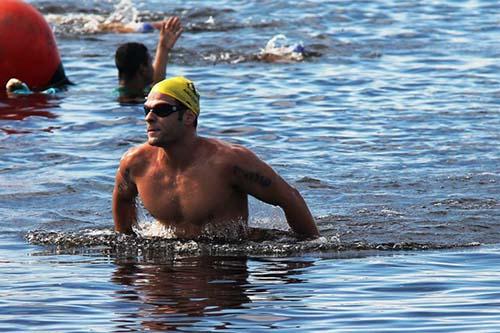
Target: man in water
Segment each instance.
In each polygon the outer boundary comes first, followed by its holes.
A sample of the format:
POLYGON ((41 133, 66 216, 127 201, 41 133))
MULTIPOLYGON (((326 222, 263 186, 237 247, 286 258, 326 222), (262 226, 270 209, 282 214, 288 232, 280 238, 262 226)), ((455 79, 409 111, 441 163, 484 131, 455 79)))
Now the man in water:
POLYGON ((172 17, 157 25, 160 31, 155 57, 153 61, 150 56, 147 48, 144 44, 138 43, 126 43, 119 46, 115 54, 115 63, 118 70, 119 82, 119 87, 118 89, 120 102, 131 103, 142 103, 149 90, 150 86, 164 79, 166 75, 166 68, 170 51, 173 47, 183 31, 180 21, 178 17, 172 17))
POLYGON ((299 192, 288 184, 269 166, 249 150, 241 146, 210 138, 197 136, 197 123, 200 112, 199 96, 192 81, 182 77, 174 77, 157 83, 150 92, 144 105, 147 128, 147 142, 128 151, 122 158, 116 177, 113 195, 113 215, 116 232, 133 234, 133 227, 137 221, 135 199, 139 195, 145 207, 158 222, 172 230, 177 238, 191 239, 204 236, 207 231, 233 231, 239 228, 248 237, 248 194, 270 204, 279 206, 284 210, 288 224, 297 235, 303 238, 315 238, 319 236, 318 229, 306 204, 299 192))

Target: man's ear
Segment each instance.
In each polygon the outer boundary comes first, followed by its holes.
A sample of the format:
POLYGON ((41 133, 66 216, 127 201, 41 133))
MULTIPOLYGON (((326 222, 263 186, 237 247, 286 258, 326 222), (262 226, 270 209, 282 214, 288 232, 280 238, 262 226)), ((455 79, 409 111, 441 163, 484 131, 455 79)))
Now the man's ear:
POLYGON ((140 64, 138 68, 138 71, 141 76, 145 76, 147 73, 148 69, 147 65, 143 64, 140 64))
POLYGON ((192 111, 191 110, 187 110, 184 115, 184 124, 189 127, 190 126, 192 126, 196 118, 196 117, 192 111))

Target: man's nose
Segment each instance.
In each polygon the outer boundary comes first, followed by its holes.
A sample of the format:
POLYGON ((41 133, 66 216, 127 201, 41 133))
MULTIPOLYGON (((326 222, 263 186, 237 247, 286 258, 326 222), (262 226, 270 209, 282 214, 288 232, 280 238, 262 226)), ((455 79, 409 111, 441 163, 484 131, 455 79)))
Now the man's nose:
POLYGON ((155 121, 157 116, 153 113, 155 112, 150 111, 145 117, 146 122, 153 122, 155 121))

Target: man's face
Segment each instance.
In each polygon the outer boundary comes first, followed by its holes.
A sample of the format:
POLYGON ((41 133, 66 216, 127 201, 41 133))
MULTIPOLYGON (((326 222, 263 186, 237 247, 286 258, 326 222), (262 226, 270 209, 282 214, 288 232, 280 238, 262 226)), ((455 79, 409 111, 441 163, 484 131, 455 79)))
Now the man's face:
POLYGON ((182 107, 178 101, 171 97, 157 92, 151 92, 148 96, 147 100, 144 105, 146 110, 151 110, 144 116, 147 123, 147 129, 148 143, 153 146, 167 147, 169 145, 173 143, 182 137, 184 128, 183 122, 179 120, 179 111, 175 111, 163 117, 162 117, 155 113, 155 108, 159 110, 161 107, 174 106, 182 107))

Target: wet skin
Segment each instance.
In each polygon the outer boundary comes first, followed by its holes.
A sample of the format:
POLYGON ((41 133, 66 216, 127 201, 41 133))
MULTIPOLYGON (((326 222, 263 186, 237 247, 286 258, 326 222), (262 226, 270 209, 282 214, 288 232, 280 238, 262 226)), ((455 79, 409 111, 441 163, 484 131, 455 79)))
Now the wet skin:
MULTIPOLYGON (((148 142, 130 150, 123 156, 117 173, 113 199, 113 213, 116 231, 126 233, 132 233, 132 226, 136 221, 135 197, 139 196, 147 210, 161 223, 175 228, 176 235, 181 238, 192 238, 200 236, 203 228, 208 224, 227 227, 238 221, 248 222, 248 194, 270 204, 280 206, 284 211, 290 226, 299 236, 314 238, 319 234, 310 212, 300 194, 288 184, 270 167, 249 150, 241 146, 231 144, 215 139, 199 137, 193 124, 196 116, 189 110, 182 114, 176 112, 162 118, 150 111, 146 117, 148 142)), ((175 99, 153 91, 144 105, 151 108, 163 103, 180 104, 175 99)))

